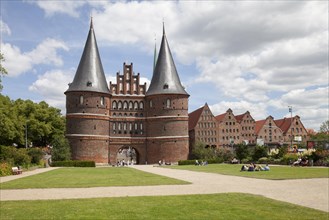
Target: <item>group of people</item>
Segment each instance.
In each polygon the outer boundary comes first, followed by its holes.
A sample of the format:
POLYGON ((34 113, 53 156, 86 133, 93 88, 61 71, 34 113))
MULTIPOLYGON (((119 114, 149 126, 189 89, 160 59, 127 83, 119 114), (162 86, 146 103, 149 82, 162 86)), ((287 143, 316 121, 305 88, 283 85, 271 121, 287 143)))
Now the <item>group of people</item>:
POLYGON ((298 158, 297 161, 293 162, 291 166, 307 166, 308 164, 308 160, 305 158, 298 158))
POLYGON ((203 166, 208 165, 208 161, 203 161, 199 162, 197 159, 195 162, 195 166, 203 166))
POLYGON ((121 167, 130 165, 134 165, 135 163, 135 161, 134 160, 130 161, 129 159, 126 163, 125 159, 121 159, 123 160, 118 160, 116 165, 118 166, 116 167, 121 167))
POLYGON ((242 166, 240 171, 269 171, 270 169, 270 168, 267 163, 265 166, 259 165, 254 164, 256 163, 251 163, 248 165, 244 165, 242 166))

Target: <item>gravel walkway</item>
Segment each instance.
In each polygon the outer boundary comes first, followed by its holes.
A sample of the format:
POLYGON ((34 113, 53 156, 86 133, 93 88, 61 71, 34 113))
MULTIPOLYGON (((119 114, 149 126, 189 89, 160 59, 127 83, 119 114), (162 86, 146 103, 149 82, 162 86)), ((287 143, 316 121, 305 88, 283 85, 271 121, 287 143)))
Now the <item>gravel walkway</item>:
MULTIPOLYGON (((193 183, 188 185, 172 185, 150 186, 116 187, 73 188, 32 189, 0 190, 0 201, 21 200, 40 200, 61 199, 84 198, 115 197, 138 196, 175 195, 200 194, 207 194, 233 192, 247 193, 261 195, 270 198, 316 209, 329 212, 329 178, 306 179, 290 180, 268 180, 248 178, 208 173, 154 167, 151 165, 140 165, 132 167, 139 170, 165 176, 187 181, 193 183)), ((12 176, 16 178, 27 176, 29 172, 25 172, 27 174, 12 176)), ((54 168, 39 169, 47 172, 54 168)), ((6 177, 2 177, 0 182, 6 182, 6 177)), ((35 170, 35 174, 41 172, 35 170)))

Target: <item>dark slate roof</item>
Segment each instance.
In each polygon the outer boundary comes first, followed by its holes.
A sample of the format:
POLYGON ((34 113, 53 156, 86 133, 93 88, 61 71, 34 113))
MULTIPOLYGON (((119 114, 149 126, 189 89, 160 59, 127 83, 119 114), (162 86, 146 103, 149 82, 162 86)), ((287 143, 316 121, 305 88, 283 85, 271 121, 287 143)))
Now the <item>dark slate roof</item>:
POLYGON ((188 95, 181 83, 174 62, 165 33, 164 27, 163 29, 163 35, 159 53, 155 68, 153 72, 153 76, 148 90, 146 93, 146 96, 160 94, 179 94, 188 95))
POLYGON ((109 93, 109 91, 106 80, 101 61, 98 49, 92 21, 91 20, 90 27, 88 36, 80 62, 73 81, 69 86, 68 90, 65 92, 80 91, 90 91, 104 93, 109 93))

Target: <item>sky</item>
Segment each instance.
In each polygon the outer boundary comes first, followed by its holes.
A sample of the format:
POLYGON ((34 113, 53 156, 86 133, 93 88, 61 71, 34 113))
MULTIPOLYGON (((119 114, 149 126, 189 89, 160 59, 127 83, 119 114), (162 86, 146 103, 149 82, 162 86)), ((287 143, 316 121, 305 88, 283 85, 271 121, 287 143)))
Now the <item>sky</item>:
POLYGON ((189 113, 207 103, 215 116, 224 113, 231 107, 235 115, 249 111, 255 120, 261 120, 270 115, 277 119, 290 116, 287 106, 292 106, 292 115, 299 115, 306 128, 318 130, 323 122, 329 119, 328 37, 328 1, 100 1, 92 0, 80 1, 18 1, 0 0, 0 32, 1 52, 6 59, 2 64, 10 73, 3 78, 3 94, 14 100, 19 98, 32 100, 36 102, 45 101, 65 113, 65 92, 72 81, 80 60, 89 29, 90 17, 93 16, 93 23, 100 54, 107 81, 115 82, 116 72, 122 72, 124 62, 134 64, 134 73, 140 73, 143 82, 149 83, 152 77, 154 48, 159 49, 164 21, 167 37, 181 81, 189 94, 189 113))

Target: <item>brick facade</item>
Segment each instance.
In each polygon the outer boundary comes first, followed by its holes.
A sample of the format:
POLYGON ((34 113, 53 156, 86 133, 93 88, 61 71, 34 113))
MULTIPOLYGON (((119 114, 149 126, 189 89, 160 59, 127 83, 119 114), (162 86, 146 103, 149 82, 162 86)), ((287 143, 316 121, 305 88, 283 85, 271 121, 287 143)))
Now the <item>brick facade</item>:
POLYGON ((212 113, 208 105, 206 103, 204 106, 194 111, 189 114, 189 149, 191 152, 193 147, 197 142, 201 142, 208 146, 229 148, 237 144, 244 144, 249 145, 264 144, 270 146, 275 146, 297 144, 304 144, 305 146, 309 137, 307 132, 302 123, 299 116, 296 116, 292 118, 285 118, 276 120, 271 116, 270 116, 263 120, 255 121, 248 110, 243 114, 234 116, 232 109, 228 109, 225 113, 215 116, 212 113))

